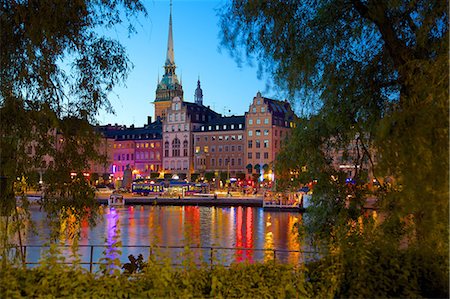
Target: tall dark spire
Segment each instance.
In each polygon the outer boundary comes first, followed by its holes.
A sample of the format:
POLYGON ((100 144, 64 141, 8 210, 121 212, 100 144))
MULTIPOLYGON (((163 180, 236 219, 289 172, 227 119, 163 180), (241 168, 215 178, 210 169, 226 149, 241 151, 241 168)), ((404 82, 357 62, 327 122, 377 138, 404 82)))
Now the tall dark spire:
POLYGON ((169 24, 168 39, 167 50, 165 66, 167 72, 167 67, 173 67, 175 70, 174 51, 173 41, 172 24, 172 0, 170 2, 170 11, 169 24))
POLYGON ((203 94, 202 90, 200 86, 200 81, 199 77, 197 83, 197 87, 194 95, 195 103, 199 105, 203 105, 203 94))
POLYGON ((175 71, 176 67, 174 57, 173 29, 172 18, 172 0, 170 0, 170 7, 169 22, 168 35, 167 46, 166 59, 164 65, 164 73, 162 77, 157 86, 156 92, 155 105, 155 118, 160 117, 164 118, 163 112, 167 107, 170 102, 174 97, 178 97, 183 100, 183 91, 182 86, 178 79, 175 71))

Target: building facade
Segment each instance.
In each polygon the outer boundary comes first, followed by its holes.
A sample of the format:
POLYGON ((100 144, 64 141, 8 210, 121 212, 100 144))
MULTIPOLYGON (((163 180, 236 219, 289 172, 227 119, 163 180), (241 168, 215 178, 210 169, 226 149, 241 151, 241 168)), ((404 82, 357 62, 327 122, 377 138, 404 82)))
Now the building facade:
POLYGON ((236 177, 239 173, 243 174, 245 170, 245 156, 244 152, 245 142, 245 116, 232 116, 228 117, 221 117, 215 118, 208 122, 200 126, 194 134, 194 171, 202 176, 209 172, 213 172, 217 176, 220 172, 227 173, 227 178, 236 177))
POLYGON ((199 129, 201 125, 221 115, 202 105, 183 101, 178 96, 172 99, 171 105, 167 110, 167 116, 163 123, 163 162, 164 172, 168 174, 180 175, 189 179, 194 170, 193 149, 193 132, 199 129))
POLYGON ((295 115, 292 110, 290 104, 286 101, 279 101, 263 97, 259 91, 249 107, 249 111, 245 113, 246 129, 246 144, 245 148, 246 166, 245 166, 248 180, 258 176, 262 179, 271 179, 270 177, 273 173, 273 161, 280 150, 283 142, 289 135, 292 127, 294 127, 295 115))

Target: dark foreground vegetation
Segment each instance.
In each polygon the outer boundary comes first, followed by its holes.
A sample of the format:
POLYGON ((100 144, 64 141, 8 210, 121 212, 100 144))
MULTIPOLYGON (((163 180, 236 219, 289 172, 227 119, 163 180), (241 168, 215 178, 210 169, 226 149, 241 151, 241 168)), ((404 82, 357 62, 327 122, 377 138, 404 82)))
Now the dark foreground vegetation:
POLYGON ((59 298, 63 297, 88 298, 253 298, 364 298, 372 297, 424 298, 448 298, 447 277, 439 276, 439 261, 409 252, 403 252, 399 261, 396 255, 385 252, 373 252, 372 259, 348 261, 344 263, 338 255, 330 256, 319 261, 309 263, 301 267, 273 262, 257 263, 236 263, 228 267, 216 265, 212 267, 208 264, 197 266, 187 257, 180 268, 171 266, 170 259, 143 261, 142 257, 129 256, 130 262, 123 265, 112 259, 105 259, 105 264, 101 266, 97 273, 92 273, 75 264, 69 266, 61 264, 61 258, 45 258, 37 268, 27 268, 5 265, 0 273, 0 298, 29 298, 33 297, 59 298), (351 270, 356 267, 365 267, 365 276, 358 276, 351 270), (332 275, 335 271, 344 273, 343 278, 336 279, 339 275, 332 275), (419 267, 423 263, 429 264, 427 268, 419 267))

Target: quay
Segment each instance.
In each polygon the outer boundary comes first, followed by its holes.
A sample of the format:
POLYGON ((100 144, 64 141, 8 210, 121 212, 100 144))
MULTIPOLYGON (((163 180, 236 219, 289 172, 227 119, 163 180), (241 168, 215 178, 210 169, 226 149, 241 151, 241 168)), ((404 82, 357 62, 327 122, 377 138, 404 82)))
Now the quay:
MULTIPOLYGON (((263 201, 262 197, 220 197, 214 198, 213 196, 209 197, 191 197, 177 198, 161 197, 137 196, 131 196, 133 197, 125 196, 125 205, 158 205, 162 206, 166 205, 179 206, 218 206, 223 207, 232 206, 255 207, 263 207, 263 201)), ((108 197, 100 196, 97 199, 100 204, 108 205, 108 197)))

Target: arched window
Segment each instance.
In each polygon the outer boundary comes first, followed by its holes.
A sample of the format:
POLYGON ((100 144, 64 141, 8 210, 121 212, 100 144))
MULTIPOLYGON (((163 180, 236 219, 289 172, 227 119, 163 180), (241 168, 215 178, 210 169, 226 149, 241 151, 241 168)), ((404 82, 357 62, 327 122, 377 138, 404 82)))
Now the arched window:
POLYGON ((169 143, 167 140, 164 144, 164 155, 165 157, 169 157, 169 143))
POLYGON ((183 156, 188 156, 188 142, 189 141, 185 140, 183 142, 183 156))
POLYGON ((179 157, 180 155, 180 140, 177 138, 175 138, 172 142, 172 156, 175 157, 179 157))

